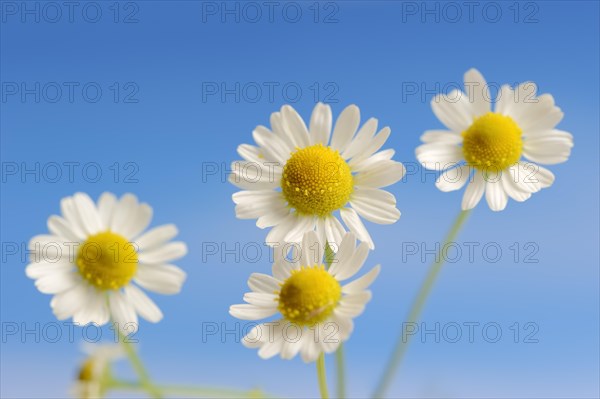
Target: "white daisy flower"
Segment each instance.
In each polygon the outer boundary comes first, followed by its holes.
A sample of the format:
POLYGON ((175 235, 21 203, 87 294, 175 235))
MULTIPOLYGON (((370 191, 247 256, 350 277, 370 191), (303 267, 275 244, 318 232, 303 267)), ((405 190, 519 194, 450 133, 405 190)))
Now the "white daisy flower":
POLYGON ((52 215, 48 220, 49 235, 37 235, 30 240, 31 262, 26 269, 27 276, 35 280, 36 287, 43 293, 52 294, 51 306, 56 317, 61 320, 73 317, 73 322, 83 325, 91 322, 101 326, 111 319, 127 333, 137 330, 138 314, 150 322, 158 322, 164 317, 159 308, 138 286, 162 294, 175 294, 179 292, 186 276, 185 272, 168 263, 185 255, 188 247, 182 242, 169 242, 179 231, 172 224, 156 227, 144 233, 152 218, 152 209, 147 203, 140 203, 134 194, 125 194, 119 200, 111 193, 103 193, 96 204, 83 192, 61 199, 62 216, 52 215))
POLYGON ((473 209, 485 193, 488 205, 494 211, 501 211, 507 206, 508 196, 519 202, 527 200, 534 193, 553 184, 554 178, 552 172, 536 164, 555 164, 564 162, 569 158, 574 139, 570 133, 554 128, 562 120, 563 114, 550 94, 536 96, 537 86, 530 82, 521 83, 514 91, 507 85, 502 85, 495 102, 495 109, 492 113, 489 88, 480 72, 471 68, 464 76, 466 95, 457 89, 446 95, 438 95, 431 102, 433 112, 449 130, 431 130, 424 133, 420 139, 425 143, 416 149, 416 157, 425 168, 444 171, 436 181, 437 188, 446 192, 460 189, 470 180, 463 197, 462 210, 473 209), (522 156, 534 163, 523 160, 522 156))
POLYGON ((302 359, 306 362, 315 361, 322 352, 330 353, 336 350, 341 342, 348 339, 353 329, 353 319, 362 313, 366 304, 371 299, 371 293, 367 289, 377 276, 380 269, 379 265, 357 279, 342 286, 341 282, 354 276, 362 267, 368 255, 368 245, 363 242, 357 247, 354 233, 346 233, 329 269, 324 264, 324 244, 319 241, 315 231, 304 234, 299 251, 294 251, 290 260, 280 251, 272 268, 273 276, 257 273, 251 274, 248 284, 252 291, 243 295, 247 304, 234 305, 230 307, 230 315, 243 320, 260 320, 279 314, 283 318, 277 321, 261 323, 252 328, 244 338, 242 343, 248 348, 259 348, 258 355, 265 360, 278 354, 284 359, 290 359, 300 352, 302 359))
POLYGON ((332 132, 332 115, 330 106, 319 102, 314 108, 308 128, 297 112, 287 104, 271 115, 271 130, 264 126, 258 126, 253 132, 253 137, 258 146, 243 144, 238 147, 238 153, 245 160, 234 162, 229 180, 243 190, 233 195, 237 218, 256 219, 259 228, 273 227, 266 239, 267 244, 276 245, 285 242, 299 242, 306 231, 316 230, 322 242, 339 243, 346 230, 334 214, 337 210, 346 226, 373 250, 374 244, 359 216, 375 223, 388 224, 396 222, 400 216, 394 195, 380 189, 399 181, 405 173, 405 167, 400 163, 392 160, 395 151, 391 149, 380 151, 392 131, 386 126, 376 134, 378 126, 378 119, 370 118, 359 130, 360 114, 358 106, 351 105, 344 109, 338 118, 332 132))
POLYGON ((123 357, 123 353, 122 348, 118 345, 89 345, 84 348, 87 355, 79 370, 76 381, 71 388, 71 393, 73 397, 84 399, 100 398, 104 398, 111 375, 111 366, 112 362, 123 357))

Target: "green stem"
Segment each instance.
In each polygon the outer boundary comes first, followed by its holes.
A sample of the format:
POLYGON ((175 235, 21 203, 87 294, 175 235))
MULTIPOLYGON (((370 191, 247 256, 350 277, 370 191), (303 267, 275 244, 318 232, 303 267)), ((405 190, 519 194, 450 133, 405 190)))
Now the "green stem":
POLYGON ((317 372, 320 394, 322 399, 328 399, 329 397, 327 386, 324 353, 321 353, 317 361, 317 372))
MULTIPOLYGON (((345 398, 346 394, 345 379, 345 375, 344 352, 343 343, 340 344, 336 352, 336 356, 337 388, 337 396, 341 399, 345 398)), ((330 267, 335 257, 335 253, 328 242, 325 248, 325 263, 327 268, 330 267)))
POLYGON ((344 350, 343 343, 340 344, 336 352, 336 357, 337 379, 337 397, 340 399, 344 399, 346 396, 345 370, 344 354, 344 350))
MULTIPOLYGON (((409 345, 411 337, 411 334, 404 338, 401 330, 395 348, 388 362, 384 373, 373 395, 373 398, 383 398, 391 383, 394 375, 399 367, 409 345)), ((438 255, 435 262, 432 264, 424 281, 414 301, 408 316, 406 323, 414 323, 418 321, 424 306, 439 273, 444 263, 443 257, 438 255)), ((471 211, 461 211, 451 228, 445 239, 444 244, 440 249, 440 252, 450 242, 454 241, 471 211)))
MULTIPOLYGON (((173 395, 195 397, 199 397, 214 398, 218 397, 227 398, 264 398, 268 397, 262 391, 257 389, 248 391, 230 389, 188 386, 170 385, 153 385, 154 390, 164 396, 169 394, 173 395)), ((129 391, 134 391, 147 390, 140 384, 134 382, 119 380, 111 380, 107 385, 109 389, 129 391)))
POLYGON ((141 360, 137 354, 132 344, 128 341, 127 337, 123 336, 121 331, 117 328, 119 336, 119 340, 123 347, 131 364, 139 379, 140 384, 143 389, 154 398, 159 398, 162 396, 153 384, 148 373, 143 364, 141 360))

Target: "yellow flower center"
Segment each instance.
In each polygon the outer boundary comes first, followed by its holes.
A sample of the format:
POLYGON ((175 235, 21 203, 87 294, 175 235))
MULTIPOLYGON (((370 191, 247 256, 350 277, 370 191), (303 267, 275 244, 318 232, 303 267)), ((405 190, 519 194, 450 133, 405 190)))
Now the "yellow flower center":
POLYGON ((522 131, 512 118, 499 114, 490 112, 475 119, 469 128, 462 133, 463 139, 463 154, 468 164, 473 166, 478 169, 485 170, 493 169, 497 171, 503 170, 519 161, 521 155, 523 142, 521 137, 522 131))
POLYGON ((94 378, 94 363, 93 358, 88 358, 88 359, 84 361, 79 371, 78 378, 80 381, 89 382, 93 380, 94 378))
POLYGON ((278 309, 285 319, 301 326, 310 326, 325 321, 332 313, 342 296, 340 284, 333 276, 326 271, 324 265, 316 265, 311 267, 303 267, 298 270, 293 270, 291 276, 286 279, 281 288, 278 299, 278 309))
POLYGON ((108 231, 90 236, 80 247, 77 254, 76 264, 82 276, 90 283, 98 288, 103 290, 118 289, 126 285, 136 273, 138 261, 138 258, 135 246, 122 236, 108 231))
POLYGON ((353 177, 349 166, 340 155, 339 152, 321 144, 317 144, 295 151, 285 165, 281 182, 283 194, 289 205, 294 208, 301 214, 321 216, 326 216, 339 209, 347 203, 353 191, 353 177))

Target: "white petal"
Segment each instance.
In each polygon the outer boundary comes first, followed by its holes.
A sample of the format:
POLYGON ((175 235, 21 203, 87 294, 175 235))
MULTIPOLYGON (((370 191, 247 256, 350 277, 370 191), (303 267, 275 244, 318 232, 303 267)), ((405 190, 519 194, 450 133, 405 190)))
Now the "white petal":
POLYGON ((120 291, 111 291, 109 294, 109 306, 111 315, 113 319, 117 324, 117 326, 123 334, 129 334, 138 330, 138 318, 133 306, 120 291))
POLYGON ((138 203, 137 197, 130 193, 126 193, 128 194, 123 195, 117 204, 116 204, 110 228, 113 232, 120 233, 125 229, 126 229, 132 215, 137 211, 138 203))
POLYGON ((103 192, 98 201, 98 212, 101 222, 103 230, 108 230, 110 227, 112 218, 117 202, 115 195, 109 192, 103 192))
POLYGON ((491 100, 489 88, 484 78, 477 69, 473 68, 466 72, 464 76, 465 90, 469 100, 471 102, 472 114, 474 117, 483 115, 491 111, 491 100))
POLYGON ((248 285, 251 290, 255 292, 259 292, 272 294, 278 292, 280 288, 279 281, 273 277, 265 274, 257 273, 252 273, 248 281, 248 285))
POLYGON ((443 170, 457 165, 464 160, 462 148, 456 145, 438 142, 439 143, 426 144, 420 145, 415 151, 417 159, 425 168, 433 170, 443 170))
POLYGON ((124 289, 125 294, 137 313, 149 322, 157 323, 163 318, 163 314, 156 304, 141 290, 137 287, 129 283, 124 289))
POLYGON ((462 205, 462 210, 468 210, 474 208, 478 204, 482 197, 485 190, 485 182, 482 174, 480 171, 476 171, 473 175, 472 180, 468 185, 463 196, 462 205))
POLYGON ((355 185, 373 188, 379 188, 388 186, 397 182, 405 175, 406 170, 402 163, 390 160, 383 160, 363 170, 355 175, 355 185))
POLYGON ((236 205, 236 217, 243 219, 251 219, 258 218, 274 211, 284 211, 288 209, 285 200, 280 192, 272 190, 250 190, 237 192, 232 195, 232 199, 236 205))
POLYGON ((361 269, 365 262, 369 252, 369 249, 367 243, 363 242, 356 248, 356 250, 352 256, 344 259, 341 259, 335 271, 335 275, 334 276, 338 281, 342 281, 352 277, 361 269))
POLYGON ((72 228, 71 224, 61 217, 53 215, 48 219, 47 226, 50 232, 64 241, 69 242, 79 242, 85 240, 85 235, 77 231, 72 228))
POLYGON ((509 85, 502 85, 498 94, 496 101, 495 108, 495 112, 500 114, 507 115, 509 114, 514 103, 514 99, 515 95, 513 91, 509 85))
POLYGON ((360 219, 356 211, 350 208, 343 208, 340 210, 340 214, 344 222, 348 227, 358 238, 360 240, 368 244, 370 249, 374 249, 374 244, 366 228, 360 219))
POLYGON ((372 155, 382 147, 385 143, 389 137, 391 133, 391 129, 388 127, 384 127, 366 146, 362 147, 361 151, 357 154, 355 158, 357 158, 358 162, 361 160, 366 159, 372 155))
POLYGON ((311 216, 307 216, 295 215, 297 219, 283 239, 287 242, 300 242, 305 232, 309 231, 314 229, 315 222, 315 218, 311 216))
POLYGON ((342 156, 345 160, 351 158, 360 153, 370 144, 374 135, 377 130, 378 122, 376 118, 370 118, 359 130, 354 138, 343 153, 342 156))
POLYGON ((457 145, 462 143, 462 137, 454 132, 445 130, 428 130, 420 137, 421 141, 425 143, 432 144, 436 143, 457 145))
POLYGON ((88 299, 87 283, 82 282, 69 290, 63 292, 54 296, 52 299, 50 304, 55 315, 60 321, 71 317, 83 307, 88 299))
POLYGON ((394 149, 388 149, 379 152, 365 159, 358 159, 358 158, 350 160, 348 163, 351 168, 353 172, 359 173, 372 167, 382 161, 387 161, 392 159, 395 153, 394 149))
MULTIPOLYGON (((291 271, 299 267, 299 263, 288 259, 284 256, 277 256, 272 266, 272 273, 274 278, 278 280, 283 281, 291 275, 291 271)), ((270 293, 265 295, 271 295, 270 293)))
POLYGON ((242 158, 244 160, 257 163, 264 161, 264 156, 261 152, 259 147, 248 144, 242 144, 237 147, 237 152, 242 158))
POLYGON ((487 181, 485 191, 486 199, 491 210, 496 211, 500 211, 504 210, 507 204, 508 198, 500 179, 499 181, 487 181))
POLYGON ((236 161, 232 163, 231 167, 232 173, 228 176, 228 181, 239 188, 246 190, 257 190, 274 189, 278 187, 280 182, 282 167, 276 163, 263 161, 262 162, 236 161))
POLYGON ((291 340, 291 338, 284 339, 283 342, 280 354, 281 358, 288 360, 294 358, 298 353, 302 347, 303 344, 300 336, 297 340, 291 340))
POLYGON ((92 235, 100 232, 103 228, 102 220, 101 219, 96 208, 95 204, 87 194, 79 192, 74 195, 73 200, 78 213, 81 224, 87 234, 92 235))
POLYGON ((364 218, 372 222, 382 224, 390 224, 396 222, 400 217, 400 212, 396 207, 396 201, 393 195, 385 191, 379 189, 365 188, 359 188, 353 194, 350 203, 353 208, 364 218))
POLYGON ((136 243, 140 251, 146 251, 154 249, 160 246, 175 237, 178 233, 177 227, 173 224, 168 224, 166 225, 158 226, 148 231, 135 240, 135 244, 136 243))
POLYGON ((320 143, 326 146, 328 145, 332 126, 332 112, 330 106, 322 103, 317 103, 313 110, 310 122, 310 133, 312 140, 312 144, 316 144, 320 143))
POLYGON ((324 219, 325 236, 327 243, 333 246, 339 246, 346 231, 343 226, 335 216, 331 216, 324 219))
POLYGON ((335 276, 338 272, 340 267, 347 263, 354 254, 356 245, 356 238, 354 233, 348 231, 343 237, 335 255, 332 263, 329 269, 329 273, 335 276))
POLYGON ((569 133, 555 130, 548 134, 531 136, 524 139, 523 150, 523 155, 535 162, 550 164, 565 162, 570 156, 573 145, 573 138, 569 133))
POLYGON ((527 190, 522 188, 517 182, 513 180, 512 176, 507 176, 502 178, 502 185, 507 195, 516 201, 522 202, 530 198, 532 194, 531 192, 527 190))
POLYGON ((337 119, 335 125, 332 136, 331 147, 337 150, 342 154, 351 141, 360 123, 360 109, 355 105, 350 105, 344 109, 337 119))
POLYGON ((73 322, 81 326, 91 323, 95 323, 96 325, 101 326, 109 322, 110 318, 108 307, 107 298, 104 292, 99 291, 94 287, 89 284, 86 288, 87 291, 85 304, 73 315, 73 322))
POLYGON ((306 126, 304 122, 300 116, 293 107, 288 105, 284 105, 281 110, 283 125, 284 130, 288 132, 294 139, 296 146, 300 148, 304 148, 310 145, 308 133, 306 126))
POLYGON ((252 305, 263 308, 277 308, 278 304, 278 295, 259 292, 250 292, 244 294, 243 300, 249 304, 252 305))
POLYGON ((471 168, 467 166, 458 166, 458 167, 445 170, 438 178, 435 183, 437 188, 444 192, 448 192, 458 190, 462 188, 466 183, 468 181, 471 174, 471 168))
POLYGON ((315 337, 313 329, 305 329, 302 339, 303 343, 300 351, 301 355, 303 361, 307 363, 316 361, 319 356, 321 352, 319 341, 323 338, 319 337, 315 337))
POLYGON ((77 272, 69 271, 68 272, 48 274, 41 277, 35 281, 35 285, 40 292, 47 294, 57 294, 68 290, 81 283, 82 281, 80 276, 77 272))
POLYGON ((546 188, 551 186, 554 182, 555 178, 554 174, 549 170, 545 168, 538 165, 538 172, 536 176, 542 188, 546 188))
POLYGON ((141 252, 138 255, 138 259, 140 263, 151 264, 159 264, 172 261, 173 260, 181 258, 187 254, 187 247, 185 243, 181 242, 170 242, 157 248, 141 252))
POLYGON ((75 202, 74 197, 66 197, 61 200, 60 204, 61 208, 61 212, 64 218, 68 224, 71 231, 78 237, 82 238, 88 235, 87 231, 84 227, 79 215, 75 202))
POLYGON ((59 274, 68 272, 74 270, 74 266, 65 259, 61 259, 60 261, 54 263, 46 261, 33 262, 28 265, 25 270, 26 274, 29 278, 36 279, 49 275, 54 274, 59 274))
POLYGON ((229 310, 229 313, 234 317, 244 320, 258 320, 270 317, 277 313, 277 307, 261 307, 249 304, 239 304, 237 305, 232 305, 229 310))
POLYGON ((378 275, 380 271, 380 265, 376 265, 374 268, 364 275, 357 279, 347 284, 342 287, 342 292, 350 294, 355 293, 361 292, 368 288, 373 282, 378 275))
POLYGON ((261 152, 265 159, 278 162, 282 167, 290 155, 290 149, 286 143, 278 136, 263 126, 257 126, 252 134, 255 141, 261 148, 261 152))
POLYGON ((300 266, 310 266, 322 263, 324 258, 324 243, 319 242, 316 232, 312 231, 307 231, 303 236, 302 241, 300 261, 300 266))
POLYGON ((289 208, 281 208, 279 209, 275 209, 259 217, 256 222, 256 226, 262 229, 280 224, 291 212, 289 208))
POLYGON ((133 215, 131 215, 130 219, 128 224, 122 228, 121 233, 125 238, 130 239, 134 239, 147 228, 150 223, 152 219, 153 213, 153 209, 147 203, 139 204, 133 215))
POLYGON ((467 96, 459 90, 454 90, 447 95, 441 94, 434 97, 431 102, 432 109, 437 118, 447 127, 453 131, 459 133, 467 129, 473 121, 472 115, 473 113, 471 104, 469 104, 467 96))
POLYGON ((291 228, 296 225, 297 215, 290 212, 284 219, 279 222, 279 224, 275 225, 267 235, 265 243, 270 246, 282 246, 285 242, 285 237, 288 233, 291 228))
POLYGON ((178 267, 171 265, 151 265, 139 264, 134 281, 148 290, 166 295, 179 293, 186 278, 186 273, 178 267))
POLYGON ((263 359, 268 359, 273 357, 279 354, 282 348, 284 342, 282 338, 278 337, 275 341, 271 342, 270 341, 264 342, 258 352, 259 357, 263 359))

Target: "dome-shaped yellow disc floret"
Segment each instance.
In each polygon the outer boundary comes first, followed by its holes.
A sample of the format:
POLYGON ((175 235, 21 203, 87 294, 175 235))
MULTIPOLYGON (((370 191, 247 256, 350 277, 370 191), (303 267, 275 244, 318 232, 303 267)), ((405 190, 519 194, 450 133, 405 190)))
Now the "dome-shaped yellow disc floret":
POLYGON ((321 216, 326 216, 339 209, 348 202, 353 191, 353 177, 349 166, 337 151, 320 144, 296 150, 285 165, 281 182, 283 194, 289 205, 301 214, 321 216))
POLYGON ((106 290, 111 289, 117 289, 127 285, 137 270, 138 258, 135 246, 122 236, 109 231, 96 234, 91 236, 79 247, 76 259, 76 264, 82 276, 91 284, 100 289, 106 290))
POLYGON ((316 265, 311 267, 303 267, 298 270, 293 270, 291 276, 286 279, 281 288, 278 299, 278 309, 285 319, 301 326, 310 326, 324 321, 330 316, 337 305, 342 296, 341 287, 338 281, 329 273, 325 269, 324 265, 316 265))
POLYGON ((497 171, 503 170, 517 162, 520 158, 522 150, 522 131, 513 119, 507 116, 490 112, 480 117, 476 118, 469 128, 462 133, 463 139, 463 151, 464 157, 468 164, 480 170, 497 171))

